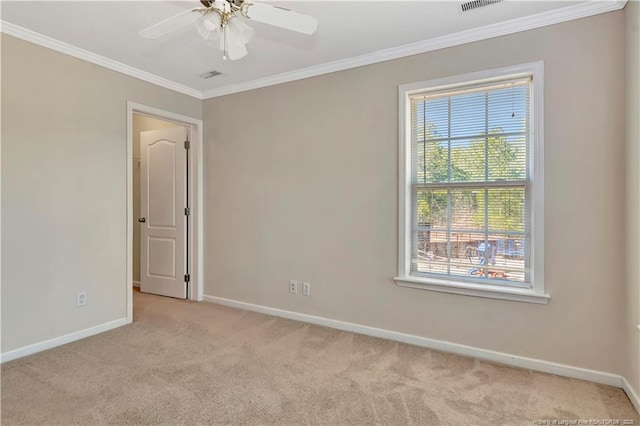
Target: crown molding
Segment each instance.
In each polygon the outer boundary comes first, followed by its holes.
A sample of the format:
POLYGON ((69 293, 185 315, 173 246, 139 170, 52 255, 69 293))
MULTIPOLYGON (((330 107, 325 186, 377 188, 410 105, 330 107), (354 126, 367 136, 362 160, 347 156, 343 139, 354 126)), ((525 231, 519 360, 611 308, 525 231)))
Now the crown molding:
POLYGON ((186 86, 122 63, 91 52, 16 25, 0 19, 0 32, 47 48, 109 69, 153 84, 168 89, 199 99, 203 99, 201 91, 186 86))
POLYGON ((628 0, 592 0, 585 3, 581 3, 563 8, 472 29, 391 48, 381 50, 358 56, 339 60, 255 80, 221 87, 203 92, 203 100, 284 83, 391 60, 441 49, 465 44, 542 27, 613 11, 623 9, 628 0))

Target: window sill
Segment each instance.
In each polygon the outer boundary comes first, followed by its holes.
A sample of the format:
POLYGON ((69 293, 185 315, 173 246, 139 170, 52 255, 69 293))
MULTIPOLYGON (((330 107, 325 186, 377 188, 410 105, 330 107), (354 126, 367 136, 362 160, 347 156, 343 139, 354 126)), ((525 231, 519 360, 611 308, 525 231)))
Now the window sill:
POLYGON ((395 277, 396 284, 400 286, 425 290, 480 297, 532 303, 541 304, 545 304, 550 300, 550 295, 543 293, 537 293, 530 289, 508 288, 492 285, 483 285, 453 281, 435 279, 431 278, 422 278, 407 276, 402 277, 395 277))

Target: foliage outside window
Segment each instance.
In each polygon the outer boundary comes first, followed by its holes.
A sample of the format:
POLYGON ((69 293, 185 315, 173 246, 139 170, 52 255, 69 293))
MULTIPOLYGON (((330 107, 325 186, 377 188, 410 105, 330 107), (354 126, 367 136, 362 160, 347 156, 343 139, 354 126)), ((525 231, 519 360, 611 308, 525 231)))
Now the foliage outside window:
POLYGON ((533 169, 535 154, 532 108, 534 72, 504 73, 482 80, 475 79, 450 85, 412 85, 401 88, 401 116, 404 120, 401 177, 405 185, 400 218, 406 222, 401 230, 401 278, 408 277, 447 284, 466 283, 481 287, 532 290, 541 291, 541 286, 534 288, 532 269, 534 244, 533 223, 535 207, 533 169))

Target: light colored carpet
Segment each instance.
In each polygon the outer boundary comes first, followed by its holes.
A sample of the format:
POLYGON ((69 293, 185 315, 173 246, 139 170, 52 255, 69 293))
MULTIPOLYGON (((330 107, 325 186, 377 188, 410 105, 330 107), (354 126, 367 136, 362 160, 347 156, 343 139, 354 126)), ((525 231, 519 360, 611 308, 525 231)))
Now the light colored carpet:
POLYGON ((394 342, 205 303, 197 303, 135 293, 135 323, 118 329, 2 365, 2 425, 27 424, 175 424, 302 425, 306 424, 465 425, 532 425, 534 420, 629 419, 640 425, 640 418, 621 389, 514 368, 394 342))

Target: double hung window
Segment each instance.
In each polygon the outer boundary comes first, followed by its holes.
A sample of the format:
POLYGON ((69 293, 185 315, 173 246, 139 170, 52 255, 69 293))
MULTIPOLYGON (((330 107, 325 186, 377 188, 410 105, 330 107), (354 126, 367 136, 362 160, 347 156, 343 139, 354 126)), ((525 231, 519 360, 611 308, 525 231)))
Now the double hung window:
POLYGON ((548 299, 543 287, 542 206, 542 80, 541 63, 527 65, 408 85, 400 87, 401 146, 400 165, 400 268, 397 280, 399 284, 442 291, 543 303, 548 299))

